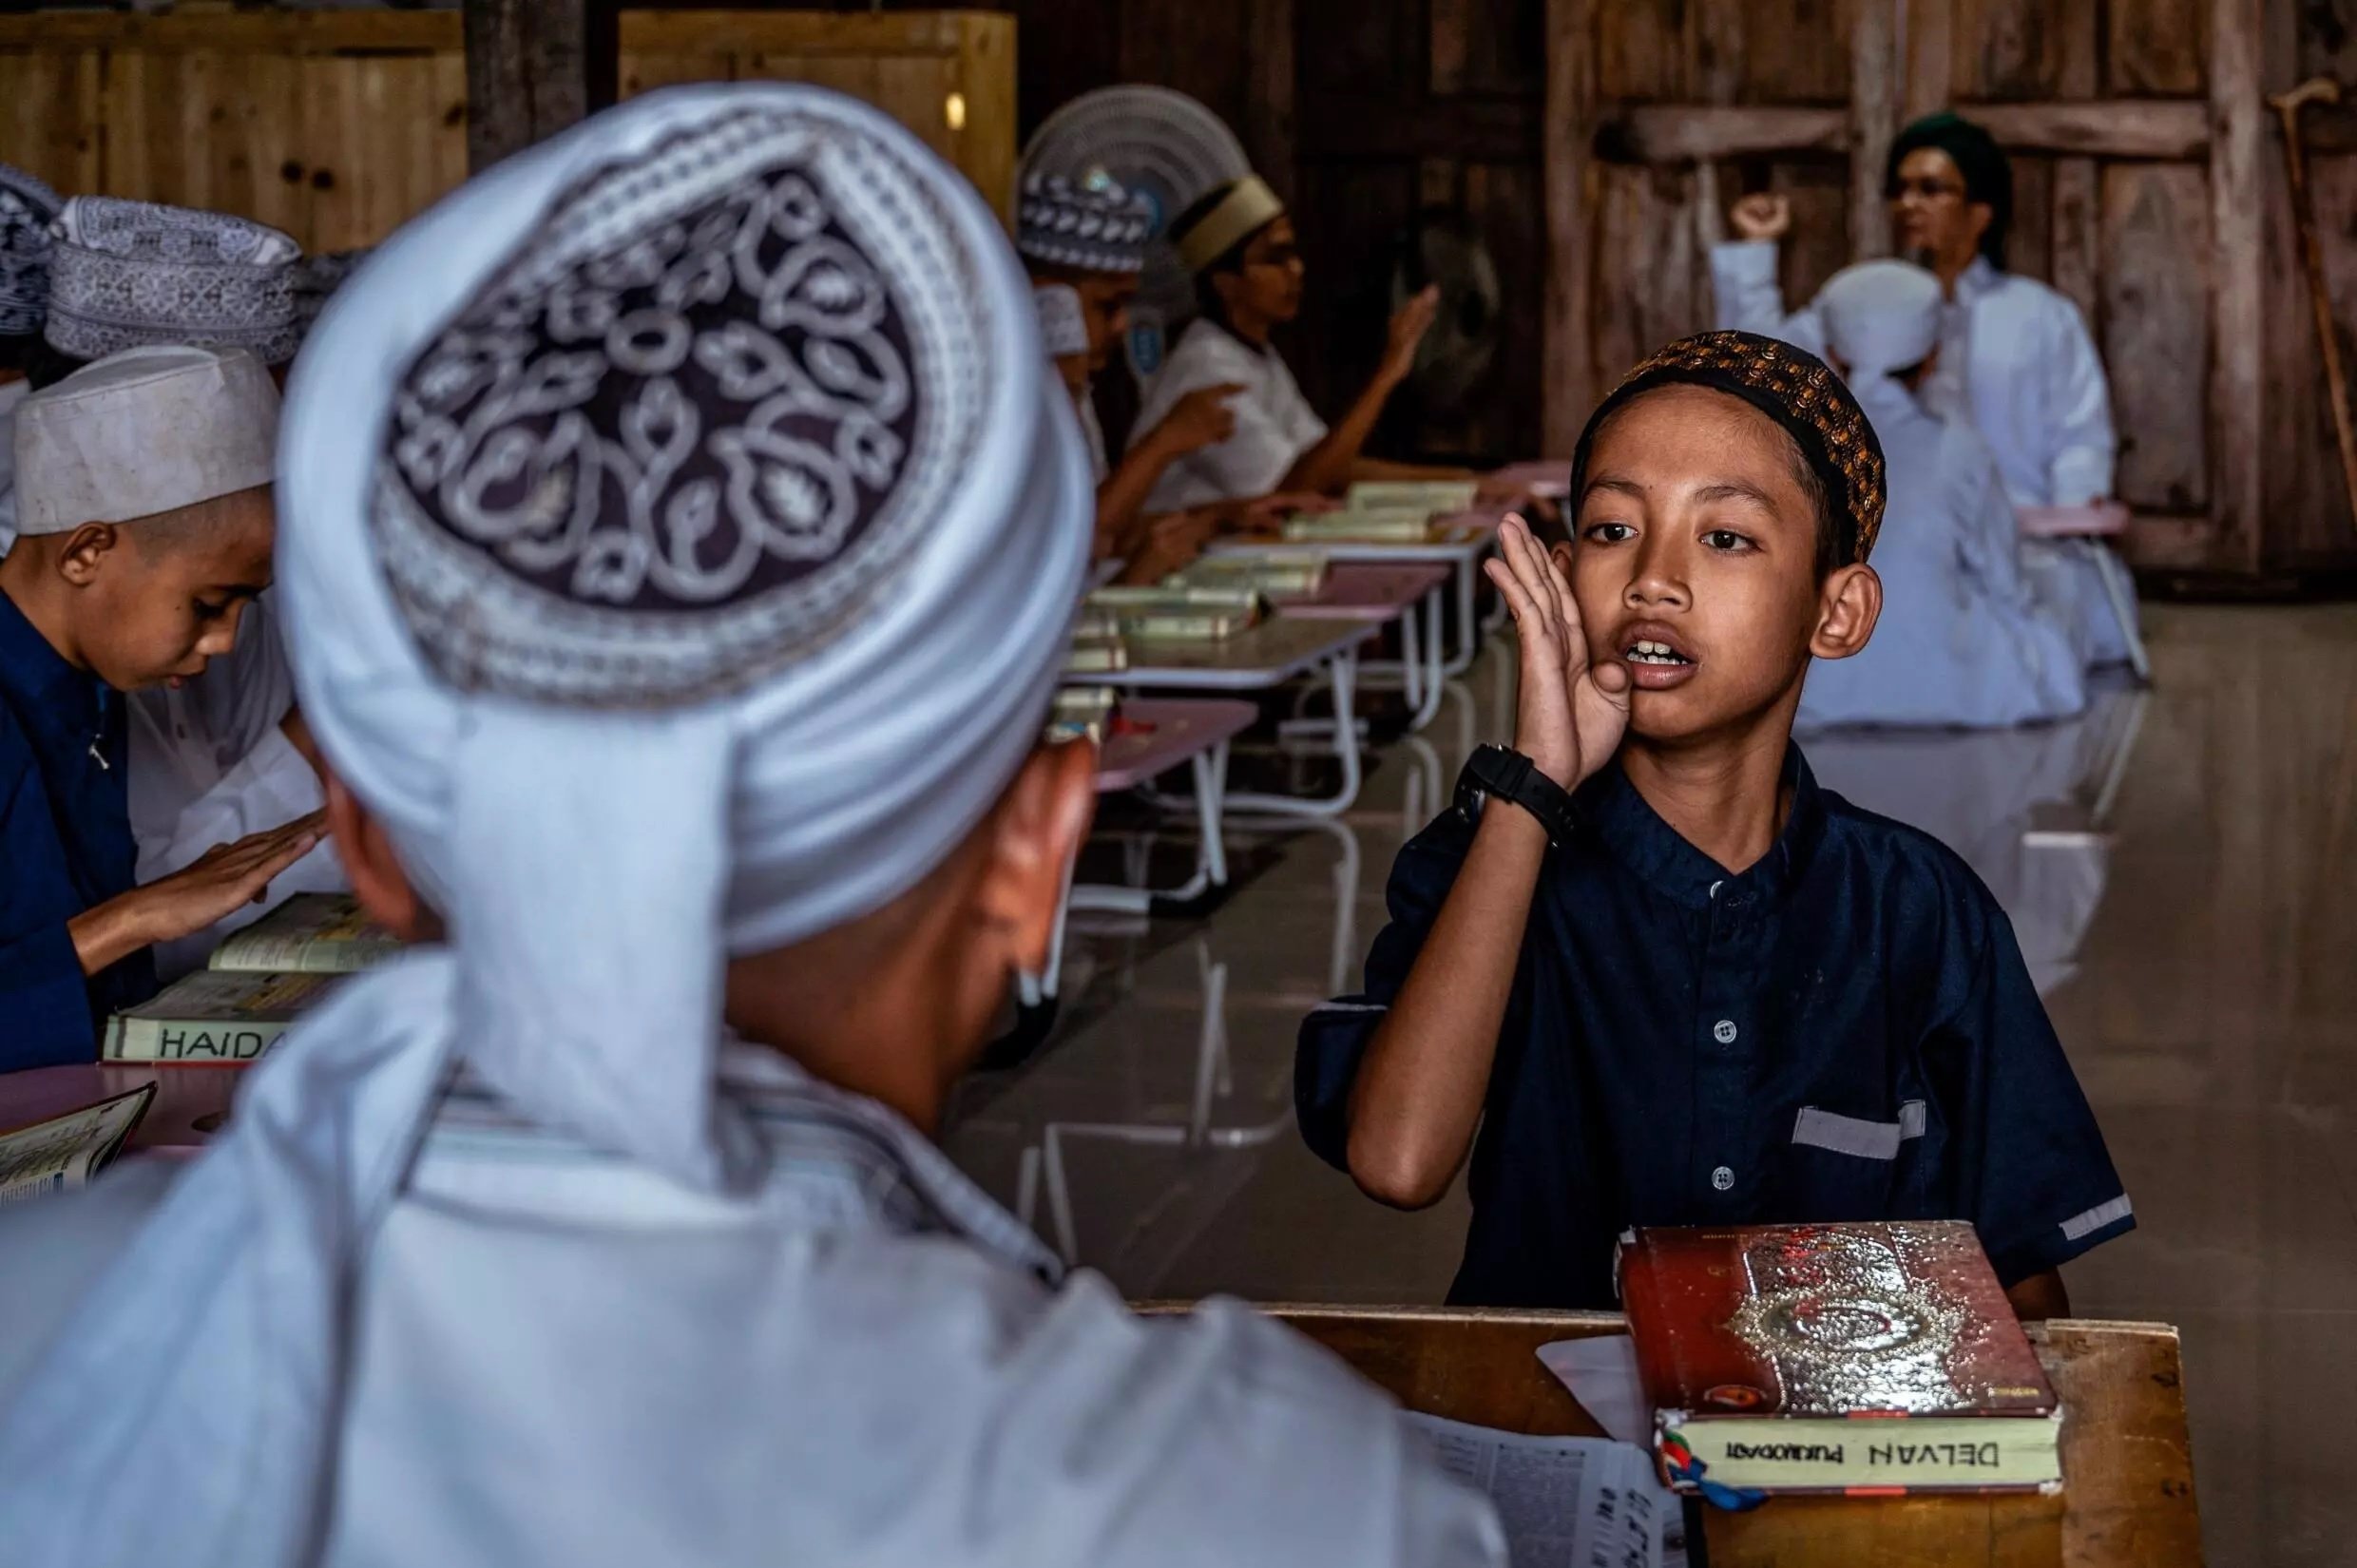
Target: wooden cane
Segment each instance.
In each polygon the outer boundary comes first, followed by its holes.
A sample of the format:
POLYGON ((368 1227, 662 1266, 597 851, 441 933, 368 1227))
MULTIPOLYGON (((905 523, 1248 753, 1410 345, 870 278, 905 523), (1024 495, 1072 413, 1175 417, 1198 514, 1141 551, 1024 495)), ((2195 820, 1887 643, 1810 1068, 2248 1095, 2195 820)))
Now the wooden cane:
POLYGON ((2335 327, 2323 254, 2307 177, 2301 118, 2305 105, 2312 101, 2339 103, 2344 95, 2338 82, 2320 76, 2269 101, 2281 120, 2290 193, 2301 238, 2315 320, 2331 400, 2345 485, 2351 507, 2352 524, 2357 526, 2357 426, 2353 426, 2347 385, 2335 327))

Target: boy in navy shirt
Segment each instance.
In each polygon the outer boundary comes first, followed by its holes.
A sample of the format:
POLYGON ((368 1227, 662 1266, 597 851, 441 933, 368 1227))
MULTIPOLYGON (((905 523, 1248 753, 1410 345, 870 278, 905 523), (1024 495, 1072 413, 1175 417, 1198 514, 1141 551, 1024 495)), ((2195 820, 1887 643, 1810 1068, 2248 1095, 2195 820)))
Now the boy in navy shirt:
POLYGON ((1306 1138, 1378 1200, 1408 1208, 1437 1201, 1471 1153, 1472 1223, 1452 1302, 1590 1309, 1613 1304, 1613 1242, 1628 1226, 1960 1217, 1972 1220, 2018 1310, 2035 1318, 2068 1310, 2057 1266, 2135 1223, 2098 1130, 2033 988, 2005 916, 1964 863, 1934 839, 1820 791, 1789 734, 1811 659, 1854 655, 1871 636, 1882 596, 1867 557, 1883 514, 1883 461, 1870 428, 1832 373, 1805 352, 1743 333, 1712 333, 1673 345, 1641 365, 1598 410, 1576 453, 1568 538, 1547 548, 1510 520, 1489 571, 1518 622, 1521 666, 1515 749, 1484 748, 1467 766, 1455 805, 1401 851, 1362 994, 1322 1007, 1303 1025, 1295 1094, 1306 1138))
POLYGON ((109 355, 24 400, 15 418, 17 543, 0 562, 0 1071, 93 1060, 107 1014, 145 1000, 157 989, 152 947, 198 933, 256 898, 322 836, 312 816, 219 847, 176 873, 139 885, 126 784, 128 747, 125 693, 190 681, 235 648, 244 610, 271 581, 272 474, 278 399, 265 370, 249 354, 150 345, 109 355))

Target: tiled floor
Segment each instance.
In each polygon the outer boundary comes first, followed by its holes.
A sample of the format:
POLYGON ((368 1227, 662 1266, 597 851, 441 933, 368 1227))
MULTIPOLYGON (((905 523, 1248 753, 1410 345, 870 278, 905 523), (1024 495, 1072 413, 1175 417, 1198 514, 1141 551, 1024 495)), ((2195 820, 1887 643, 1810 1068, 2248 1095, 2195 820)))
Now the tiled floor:
MULTIPOLYGON (((2117 692, 2092 719, 2053 732, 1991 736, 1822 738, 1807 748, 1823 779, 1854 799, 1934 831, 1967 855, 2007 906, 2136 1202, 2141 1229, 2068 1271, 2080 1315, 2167 1320, 2182 1327, 2206 1538, 2215 1568, 2299 1568, 2357 1561, 2357 1458, 2331 1435, 2357 1397, 2357 607, 2150 609, 2156 686, 2145 698, 2117 692)), ((1460 1199, 1412 1216, 1381 1210, 1303 1150, 1290 1124, 1290 1077, 1294 1023, 1357 962, 1383 917, 1382 880, 1405 832, 1434 811, 1467 743, 1503 734, 1504 686, 1493 653, 1420 742, 1387 747, 1357 811, 1335 828, 1236 836, 1245 883, 1210 919, 1092 927, 1074 936, 1064 1023, 1046 1052, 1022 1072, 979 1084, 950 1149, 1010 1204, 1025 1198, 1043 1233, 1139 1297, 1232 1292, 1259 1300, 1437 1301, 1454 1270, 1466 1217, 1460 1199), (1206 994, 1224 989, 1224 1032, 1205 1028, 1206 994)))

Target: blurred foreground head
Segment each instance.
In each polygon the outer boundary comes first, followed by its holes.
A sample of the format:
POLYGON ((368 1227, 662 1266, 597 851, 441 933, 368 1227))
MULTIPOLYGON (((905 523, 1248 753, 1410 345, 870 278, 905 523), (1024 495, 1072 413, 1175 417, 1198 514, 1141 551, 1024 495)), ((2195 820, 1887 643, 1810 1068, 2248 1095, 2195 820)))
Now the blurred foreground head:
POLYGON ((1094 503, 1071 404, 1046 373, 1029 284, 991 214, 967 183, 892 121, 832 92, 782 85, 684 89, 637 100, 474 181, 384 245, 325 312, 289 392, 282 455, 280 575, 303 707, 335 773, 389 842, 403 876, 447 924, 456 963, 456 1049, 521 1107, 700 1185, 736 1182, 745 1142, 717 1105, 712 1082, 728 960, 790 947, 879 912, 958 855, 1033 752, 1084 567, 1094 503))

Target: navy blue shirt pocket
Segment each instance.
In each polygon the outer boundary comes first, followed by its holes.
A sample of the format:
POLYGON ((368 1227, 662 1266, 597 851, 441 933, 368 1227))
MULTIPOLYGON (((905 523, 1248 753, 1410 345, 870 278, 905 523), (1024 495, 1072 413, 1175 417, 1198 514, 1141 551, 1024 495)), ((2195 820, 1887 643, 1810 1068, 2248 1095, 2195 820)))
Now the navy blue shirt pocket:
POLYGON ((1925 1100, 1913 1099, 1900 1102, 1891 1116, 1862 1117, 1810 1104, 1800 1107, 1792 1119, 1788 1146, 1782 1151, 1783 1180, 1774 1220, 1786 1223, 1882 1220, 1906 1214, 1909 1211, 1928 1117, 1925 1100))

